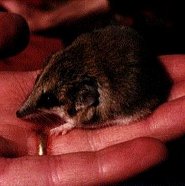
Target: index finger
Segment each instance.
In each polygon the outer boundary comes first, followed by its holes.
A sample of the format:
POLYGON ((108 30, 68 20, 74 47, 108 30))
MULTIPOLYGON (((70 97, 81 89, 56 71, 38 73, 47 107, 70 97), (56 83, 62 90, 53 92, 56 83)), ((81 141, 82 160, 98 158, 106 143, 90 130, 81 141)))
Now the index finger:
POLYGON ((4 185, 9 185, 9 183, 13 183, 13 185, 82 185, 87 185, 108 184, 124 180, 141 172, 142 171, 146 170, 150 167, 155 165, 165 159, 166 155, 166 148, 158 141, 154 139, 146 138, 142 138, 140 139, 132 140, 132 141, 110 147, 97 152, 85 152, 73 153, 64 155, 56 156, 46 156, 40 157, 34 156, 24 157, 16 159, 0 159, 0 165, 1 163, 0 172, 0 183, 4 185))
POLYGON ((179 82, 185 80, 185 55, 179 54, 174 55, 176 54, 172 55, 168 55, 160 56, 160 58, 159 58, 161 62, 164 66, 166 70, 174 82, 179 82))

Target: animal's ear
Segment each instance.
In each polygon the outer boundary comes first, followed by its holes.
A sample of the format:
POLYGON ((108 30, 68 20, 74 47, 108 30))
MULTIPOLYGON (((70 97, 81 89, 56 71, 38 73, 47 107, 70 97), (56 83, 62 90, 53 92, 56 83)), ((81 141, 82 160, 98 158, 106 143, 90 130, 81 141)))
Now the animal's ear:
POLYGON ((97 81, 90 77, 85 77, 80 83, 78 87, 77 95, 75 105, 76 110, 78 111, 85 108, 92 106, 97 106, 99 102, 99 95, 97 81))

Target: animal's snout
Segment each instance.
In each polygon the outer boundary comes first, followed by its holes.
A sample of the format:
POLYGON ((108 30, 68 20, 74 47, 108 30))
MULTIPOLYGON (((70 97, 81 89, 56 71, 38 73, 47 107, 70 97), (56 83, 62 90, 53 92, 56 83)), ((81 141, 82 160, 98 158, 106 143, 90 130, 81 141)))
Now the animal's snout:
POLYGON ((23 110, 21 109, 16 112, 16 115, 18 118, 22 118, 26 116, 31 114, 32 113, 27 110, 23 110))
POLYGON ((24 118, 25 116, 25 118, 30 115, 34 113, 35 111, 35 109, 31 108, 22 108, 18 110, 17 109, 16 116, 19 118, 24 118))
POLYGON ((23 116, 23 114, 19 109, 16 113, 16 115, 18 118, 22 118, 23 116))

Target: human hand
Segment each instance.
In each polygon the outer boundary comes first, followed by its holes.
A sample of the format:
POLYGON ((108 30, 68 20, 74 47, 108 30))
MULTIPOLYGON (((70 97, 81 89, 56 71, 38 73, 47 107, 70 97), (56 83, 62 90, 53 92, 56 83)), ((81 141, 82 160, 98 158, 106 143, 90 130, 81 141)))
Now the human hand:
MULTIPOLYGON (((165 56, 160 59, 175 82, 168 102, 162 105, 149 117, 145 120, 126 126, 115 126, 94 130, 84 130, 76 129, 64 136, 48 137, 47 149, 47 156, 38 157, 39 132, 45 128, 44 123, 36 124, 18 119, 15 115, 16 111, 33 85, 36 72, 19 72, 20 66, 18 61, 13 64, 17 70, 16 72, 5 71, 0 73, 0 83, 2 88, 0 92, 0 97, 1 113, 0 117, 1 121, 0 129, 1 133, 0 143, 1 163, 1 177, 0 181, 1 185, 6 185, 12 183, 15 185, 63 185, 67 185, 76 184, 80 185, 87 184, 92 185, 106 183, 111 183, 126 179, 158 163, 165 158, 166 154, 165 146, 160 142, 157 139, 164 141, 170 140, 184 134, 184 120, 185 114, 182 105, 184 105, 184 76, 185 66, 184 64, 185 56, 165 56), (8 155, 13 158, 6 158, 8 155), (150 137, 155 137, 156 139, 150 137)), ((29 66, 30 70, 35 69, 34 64, 29 66)), ((36 55, 30 54, 34 60, 36 55)))
MULTIPOLYGON (((47 155, 41 157, 37 156, 40 139, 39 132, 45 128, 45 123, 35 124, 17 119, 14 112, 18 109, 20 104, 31 87, 33 82, 34 72, 7 72, 0 72, 0 85, 4 88, 0 91, 1 101, 0 99, 1 113, 0 117, 1 121, 0 129, 1 133, 0 144, 0 153, 2 158, 0 158, 1 169, 1 177, 0 181, 1 185, 9 185, 11 182, 14 185, 82 185, 86 184, 90 185, 110 183, 121 181, 141 172, 165 159, 166 155, 166 150, 164 145, 157 140, 149 138, 140 138, 127 142, 107 146, 107 142, 105 141, 100 142, 95 133, 88 136, 89 131, 75 130, 63 137, 65 138, 61 145, 62 138, 56 138, 48 137, 47 151, 47 155), (79 143, 76 149, 76 144, 83 133, 82 143, 81 149, 79 143), (92 149, 98 145, 102 145, 106 148, 101 147, 102 150, 92 149), (62 149, 62 145, 69 145, 71 149, 62 149)), ((111 140, 111 136, 107 136, 111 140)))
MULTIPOLYGON (((29 25, 31 31, 41 31, 50 29, 54 28, 58 26, 65 25, 70 23, 74 23, 77 20, 82 19, 88 16, 95 14, 104 13, 109 11, 109 5, 107 0, 71 0, 64 4, 62 4, 56 8, 52 10, 44 10, 37 6, 30 6, 30 4, 24 3, 22 1, 10 0, 3 0, 0 4, 3 7, 9 11, 15 13, 22 15, 25 18, 29 25)), ((37 3, 37 5, 41 5, 41 3, 37 3)))
MULTIPOLYGON (((157 140, 149 138, 139 138, 128 142, 115 144, 116 145, 107 145, 106 141, 100 142, 94 134, 94 140, 92 134, 88 136, 88 131, 75 130, 65 136, 64 141, 60 144, 63 139, 60 139, 49 137, 47 147, 46 149, 48 154, 41 157, 37 156, 40 137, 39 136, 40 131, 44 129, 45 122, 38 125, 17 119, 15 115, 15 112, 18 108, 23 98, 33 82, 33 72, 0 72, 0 83, 4 90, 0 92, 1 100, 0 99, 1 108, 1 122, 0 129, 1 133, 0 144, 0 153, 3 158, 0 158, 1 170, 1 177, 0 181, 1 185, 9 185, 11 182, 14 185, 82 185, 86 184, 91 185, 110 183, 121 181, 141 172, 165 159, 166 155, 166 150, 164 145, 157 140), (80 144, 79 143, 76 149, 76 143, 83 132, 84 132, 81 144, 84 149, 80 149, 80 144), (94 149, 98 144, 106 147, 100 150, 94 149), (69 150, 64 149, 64 154, 62 147, 64 145, 69 145, 71 149, 69 150), (90 149, 86 151, 87 147, 90 149), (11 159, 6 157, 12 157, 11 159)), ((107 138, 112 139, 109 135, 107 138)))

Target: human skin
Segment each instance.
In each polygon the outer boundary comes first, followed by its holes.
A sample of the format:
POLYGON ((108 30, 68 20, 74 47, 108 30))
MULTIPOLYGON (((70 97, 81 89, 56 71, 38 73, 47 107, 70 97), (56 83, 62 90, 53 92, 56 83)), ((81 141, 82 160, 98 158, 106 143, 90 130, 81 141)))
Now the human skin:
MULTIPOLYGON (((15 60, 12 66, 14 66, 14 71, 5 71, 2 67, 0 74, 0 85, 1 89, 0 94, 0 112, 1 110, 0 119, 1 123, 0 128, 0 152, 1 156, 0 161, 0 185, 86 185, 84 184, 93 185, 111 183, 122 181, 131 177, 159 163, 165 159, 167 155, 167 150, 165 146, 165 142, 170 141, 185 134, 185 110, 183 106, 185 105, 185 55, 171 55, 159 57, 162 63, 173 81, 173 86, 168 101, 155 110, 151 115, 144 120, 125 126, 115 126, 93 130, 87 130, 75 129, 63 136, 49 136, 47 146, 47 155, 43 156, 38 156, 39 131, 44 131, 45 126, 44 123, 36 124, 16 118, 15 113, 31 89, 37 72, 31 70, 35 68, 34 59, 36 55, 32 54, 33 60, 28 64, 22 62, 21 65, 29 65, 30 71, 19 71, 20 67, 20 62, 15 60)), ((10 32, 10 38, 17 34, 14 32, 10 32)))
POLYGON ((1 58, 9 57, 18 53, 27 46, 27 45, 29 41, 29 30, 27 22, 19 15, 17 14, 1 13, 2 15, 0 18, 0 34, 1 32, 0 39, 0 54, 1 58), (24 38, 24 40, 21 40, 21 38, 24 38))
POLYGON ((96 15, 108 12, 110 9, 109 4, 107 0, 71 0, 66 3, 66 4, 59 6, 55 9, 51 11, 45 11, 41 9, 38 7, 38 3, 36 4, 37 6, 33 6, 31 7, 27 4, 20 1, 12 0, 2 0, 0 3, 1 7, 2 6, 9 11, 15 13, 22 15, 25 18, 29 25, 31 31, 34 32, 41 31, 53 28, 59 26, 73 23, 77 20, 85 18, 91 15, 96 14, 96 15))

